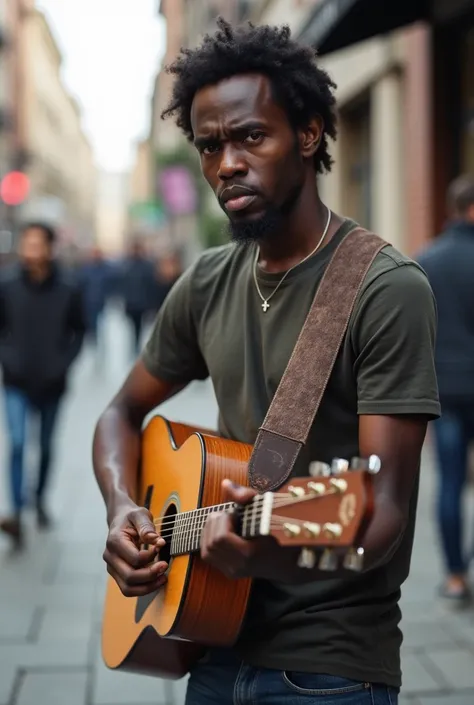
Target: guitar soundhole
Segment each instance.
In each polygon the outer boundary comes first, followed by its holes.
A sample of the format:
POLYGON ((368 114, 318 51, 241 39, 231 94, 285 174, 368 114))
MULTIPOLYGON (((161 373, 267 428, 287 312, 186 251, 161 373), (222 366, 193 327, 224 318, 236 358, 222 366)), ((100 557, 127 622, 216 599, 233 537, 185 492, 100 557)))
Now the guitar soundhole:
POLYGON ((175 518, 178 511, 176 504, 170 504, 165 513, 164 516, 161 527, 161 536, 165 539, 166 543, 164 547, 160 550, 159 559, 170 563, 171 557, 170 553, 171 549, 171 541, 175 523, 175 518))

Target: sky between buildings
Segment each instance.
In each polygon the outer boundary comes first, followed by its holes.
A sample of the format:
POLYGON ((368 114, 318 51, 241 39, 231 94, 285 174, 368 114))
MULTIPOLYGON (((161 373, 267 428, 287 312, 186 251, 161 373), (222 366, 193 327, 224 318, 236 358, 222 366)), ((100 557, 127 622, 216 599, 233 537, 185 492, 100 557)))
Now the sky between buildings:
POLYGON ((45 12, 64 57, 63 75, 68 88, 83 108, 83 124, 93 146, 98 167, 112 171, 123 170, 130 166, 133 142, 145 136, 149 128, 150 101, 154 77, 165 48, 165 26, 157 12, 158 0, 37 0, 37 7, 45 12))

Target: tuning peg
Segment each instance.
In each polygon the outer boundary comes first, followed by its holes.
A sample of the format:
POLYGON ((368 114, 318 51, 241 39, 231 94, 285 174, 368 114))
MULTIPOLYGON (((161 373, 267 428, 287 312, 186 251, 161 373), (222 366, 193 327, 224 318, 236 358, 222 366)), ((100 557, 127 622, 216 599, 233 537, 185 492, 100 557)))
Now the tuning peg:
POLYGON ((325 523, 322 528, 323 533, 327 538, 332 539, 336 539, 341 537, 342 531, 342 527, 340 524, 332 523, 325 523))
POLYGON ((339 478, 331 478, 329 482, 329 484, 332 488, 336 490, 337 493, 341 493, 341 494, 347 491, 348 485, 347 481, 345 479, 339 478))
POLYGON ((376 455, 371 455, 368 460, 368 472, 373 475, 378 474, 381 469, 381 459, 376 455))
POLYGON ((325 494, 327 489, 325 484, 323 483, 309 482, 307 485, 308 490, 312 493, 318 495, 320 495, 325 494))
POLYGON ((290 537, 296 537, 300 535, 301 531, 301 527, 297 524, 295 524, 287 522, 283 524, 283 528, 286 535, 290 537))
POLYGON ((366 469, 367 465, 367 461, 361 458, 356 456, 356 457, 351 458, 350 465, 350 470, 356 471, 366 469))
POLYGON ((319 561, 318 566, 320 570, 328 572, 332 572, 338 569, 338 560, 336 555, 334 551, 330 549, 325 549, 319 561))
POLYGON ((357 457, 351 458, 350 469, 353 470, 364 470, 372 474, 376 474, 380 471, 381 467, 381 461, 379 457, 375 455, 371 455, 368 459, 357 457))
POLYGON ((349 463, 347 460, 339 458, 333 458, 331 465, 331 475, 338 475, 347 472, 349 469, 349 463))
POLYGON ((298 566, 305 569, 313 569, 316 563, 316 555, 314 551, 307 548, 303 548, 298 558, 298 566))
POLYGON ((315 477, 331 477, 331 467, 326 463, 318 461, 312 461, 309 466, 309 472, 310 476, 315 477))
POLYGON ((362 547, 356 548, 358 549, 351 548, 347 553, 344 559, 343 564, 345 569, 350 570, 354 572, 360 572, 363 570, 364 558, 364 550, 362 547))
POLYGON ((321 531, 321 527, 319 524, 310 522, 305 522, 307 523, 304 523, 303 527, 308 536, 312 538, 316 538, 320 535, 321 531))
POLYGON ((304 488, 297 486, 289 486, 288 489, 289 495, 290 493, 293 497, 298 498, 305 496, 305 492, 304 488))

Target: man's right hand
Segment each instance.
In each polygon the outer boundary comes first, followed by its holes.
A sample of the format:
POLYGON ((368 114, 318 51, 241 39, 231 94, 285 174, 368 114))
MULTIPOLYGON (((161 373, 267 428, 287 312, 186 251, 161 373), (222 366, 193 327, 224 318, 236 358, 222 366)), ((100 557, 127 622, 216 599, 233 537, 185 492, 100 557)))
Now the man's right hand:
POLYGON ((164 573, 168 567, 168 563, 157 560, 159 549, 165 545, 165 541, 157 534, 150 512, 131 503, 116 513, 110 524, 109 533, 103 557, 107 565, 107 571, 115 580, 124 596, 129 597, 140 597, 155 591, 164 585, 167 579, 164 573), (147 550, 140 549, 144 544, 149 546, 147 550))

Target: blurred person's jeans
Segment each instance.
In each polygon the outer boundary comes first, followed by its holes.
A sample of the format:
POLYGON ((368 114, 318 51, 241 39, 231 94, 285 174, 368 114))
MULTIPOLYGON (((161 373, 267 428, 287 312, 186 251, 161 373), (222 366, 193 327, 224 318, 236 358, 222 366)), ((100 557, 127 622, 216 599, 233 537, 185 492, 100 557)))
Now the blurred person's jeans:
POLYGON ((434 422, 435 440, 438 459, 439 475, 437 510, 439 526, 446 564, 450 574, 464 574, 467 569, 467 559, 463 549, 463 524, 462 496, 467 477, 468 457, 468 448, 470 443, 474 438, 474 405, 464 404, 443 404, 443 416, 434 422))
POLYGON ((256 702, 265 705, 297 705, 304 703, 308 705, 374 705, 398 705, 398 690, 382 685, 376 685, 354 681, 334 676, 265 669, 258 669, 240 662, 234 654, 216 650, 206 660, 199 663, 193 669, 189 680, 185 705, 232 705, 236 703, 243 705, 251 705, 256 702))
POLYGON ((41 504, 47 484, 51 462, 53 436, 60 400, 56 399, 33 403, 23 391, 8 386, 5 390, 5 402, 7 426, 10 440, 10 477, 13 506, 15 512, 19 512, 24 504, 23 484, 24 472, 24 455, 28 420, 31 414, 36 412, 39 416, 40 426, 40 457, 39 470, 36 491, 36 502, 41 504))

